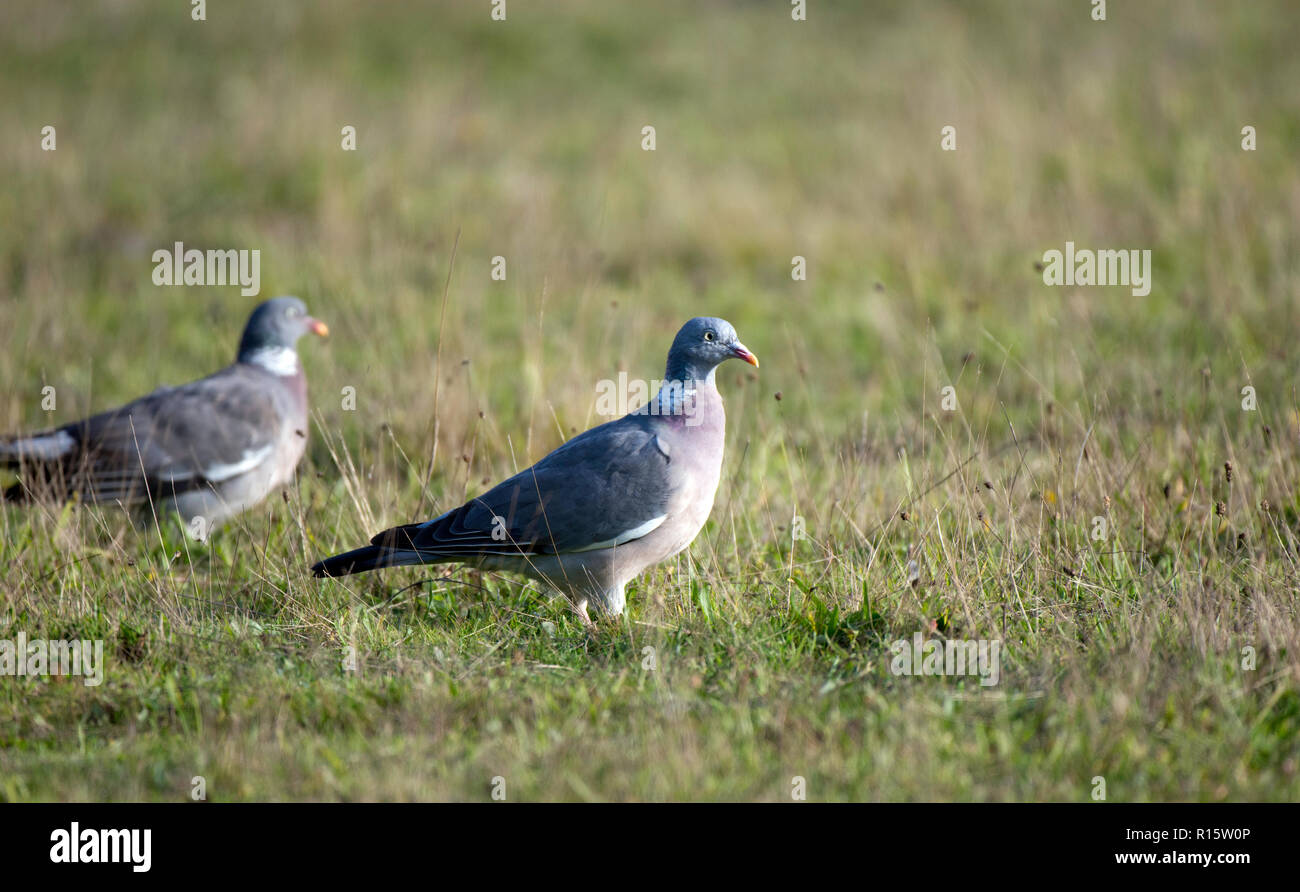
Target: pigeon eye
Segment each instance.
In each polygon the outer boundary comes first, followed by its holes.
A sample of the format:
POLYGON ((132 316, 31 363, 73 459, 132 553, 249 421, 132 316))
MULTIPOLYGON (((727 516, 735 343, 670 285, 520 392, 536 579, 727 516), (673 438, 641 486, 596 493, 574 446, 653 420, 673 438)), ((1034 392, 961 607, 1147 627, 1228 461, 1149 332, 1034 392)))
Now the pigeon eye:
POLYGON ((704 339, 707 341, 711 341, 715 340, 715 335, 713 331, 706 331, 704 334, 704 339))
POLYGON ((289 307, 286 311, 287 316, 291 318, 297 317, 301 312, 295 307, 289 307))

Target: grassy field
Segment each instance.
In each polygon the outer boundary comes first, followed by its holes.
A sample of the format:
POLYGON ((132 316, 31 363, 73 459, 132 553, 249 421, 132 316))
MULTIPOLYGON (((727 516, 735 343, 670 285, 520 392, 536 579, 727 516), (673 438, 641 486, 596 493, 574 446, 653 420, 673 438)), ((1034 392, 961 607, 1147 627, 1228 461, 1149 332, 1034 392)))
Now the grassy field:
POLYGON ((211 3, 202 23, 180 2, 15 2, 0 8, 0 430, 27 430, 67 421, 227 364, 252 304, 234 288, 155 287, 151 252, 173 245, 261 250, 262 297, 295 292, 333 329, 330 341, 302 344, 316 422, 297 483, 199 546, 172 524, 138 530, 115 508, 5 506, 0 512, 0 637, 103 639, 106 679, 0 678, 0 800, 186 800, 199 776, 210 800, 487 800, 499 776, 510 800, 790 800, 798 776, 811 800, 1091 800, 1103 777, 1108 801, 1295 800, 1300 792, 1300 406, 1294 343, 1300 317, 1300 15, 1290 3, 1111 3, 1107 22, 1092 22, 1089 2, 810 4, 807 22, 792 22, 787 2, 624 4, 511 0, 504 23, 484 3, 211 3), (763 367, 723 366, 729 447, 713 517, 691 549, 630 585, 628 617, 589 636, 561 600, 511 577, 411 568, 321 583, 305 567, 383 528, 446 510, 596 422, 597 381, 657 377, 676 327, 699 313, 728 317, 763 367), (1152 289, 1046 286, 1035 263, 1066 244, 1152 251, 1152 289), (890 644, 914 636, 1002 642, 1000 681, 894 675, 890 644), (341 150, 343 126, 356 127, 357 151, 341 150), (43 126, 56 127, 57 150, 41 151, 43 126), (956 151, 940 149, 942 127, 956 127, 956 151), (1245 125, 1257 128, 1258 150, 1242 151, 1245 125), (794 256, 807 258, 807 281, 791 279, 794 256))

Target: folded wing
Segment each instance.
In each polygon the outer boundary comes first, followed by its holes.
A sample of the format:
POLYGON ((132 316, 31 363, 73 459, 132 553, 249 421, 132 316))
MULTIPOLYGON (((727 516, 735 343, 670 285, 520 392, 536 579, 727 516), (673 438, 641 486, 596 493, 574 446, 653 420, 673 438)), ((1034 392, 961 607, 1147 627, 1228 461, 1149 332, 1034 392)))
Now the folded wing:
POLYGON ((567 554, 620 545, 650 533, 664 522, 675 475, 668 454, 645 417, 630 416, 593 429, 573 439, 536 464, 463 505, 428 522, 398 527, 375 536, 371 544, 387 549, 411 551, 436 561, 483 555, 567 554))
POLYGON ((86 501, 139 502, 153 496, 177 493, 224 482, 255 469, 273 458, 282 421, 278 408, 264 381, 245 369, 236 366, 179 388, 160 390, 119 408, 50 431, 0 441, 0 465, 22 468, 30 488, 49 487, 64 499, 76 496, 86 501))

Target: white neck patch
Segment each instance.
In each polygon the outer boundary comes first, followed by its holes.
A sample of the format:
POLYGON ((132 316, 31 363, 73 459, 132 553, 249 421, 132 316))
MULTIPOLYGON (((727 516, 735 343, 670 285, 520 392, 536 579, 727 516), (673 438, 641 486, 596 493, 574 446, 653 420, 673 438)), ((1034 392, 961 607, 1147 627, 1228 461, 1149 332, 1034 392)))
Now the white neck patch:
POLYGON ((243 361, 256 365, 278 376, 289 376, 297 374, 299 369, 298 356, 294 349, 285 347, 265 347, 253 351, 244 357, 243 361))

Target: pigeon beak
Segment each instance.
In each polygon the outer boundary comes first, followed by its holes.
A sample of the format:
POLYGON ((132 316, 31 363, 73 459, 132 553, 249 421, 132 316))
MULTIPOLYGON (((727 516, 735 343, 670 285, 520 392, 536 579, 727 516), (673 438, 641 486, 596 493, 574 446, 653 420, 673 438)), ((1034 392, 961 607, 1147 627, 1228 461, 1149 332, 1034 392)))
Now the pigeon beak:
POLYGON ((328 327, 324 322, 310 317, 307 321, 308 330, 321 337, 326 337, 330 334, 328 327))
POLYGON ((756 367, 759 367, 759 359, 742 344, 738 342, 732 346, 732 355, 756 367))

